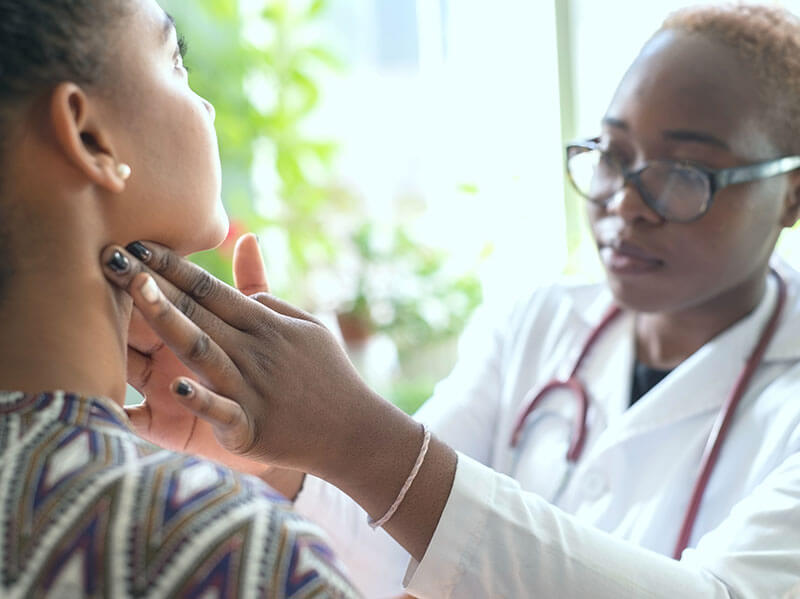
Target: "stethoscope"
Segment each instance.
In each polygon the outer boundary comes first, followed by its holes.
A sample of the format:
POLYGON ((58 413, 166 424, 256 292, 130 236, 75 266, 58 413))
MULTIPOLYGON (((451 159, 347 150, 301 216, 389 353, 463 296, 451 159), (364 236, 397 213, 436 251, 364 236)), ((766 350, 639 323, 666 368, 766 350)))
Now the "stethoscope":
MULTIPOLYGON (((775 333, 786 299, 786 286, 784 280, 775 270, 770 270, 778 282, 778 295, 774 309, 760 336, 759 340, 746 362, 736 381, 734 388, 720 411, 708 438, 702 457, 700 471, 695 483, 672 556, 677 560, 688 545, 703 496, 737 406, 764 355, 767 348, 775 333)), ((612 306, 589 335, 568 378, 564 380, 555 379, 545 385, 526 404, 526 408, 521 414, 511 436, 511 448, 516 450, 529 416, 552 391, 562 389, 572 393, 579 402, 566 456, 567 470, 556 493, 556 497, 560 496, 568 484, 572 470, 582 454, 587 435, 587 418, 589 399, 586 389, 576 375, 599 337, 623 311, 617 306, 612 306)))

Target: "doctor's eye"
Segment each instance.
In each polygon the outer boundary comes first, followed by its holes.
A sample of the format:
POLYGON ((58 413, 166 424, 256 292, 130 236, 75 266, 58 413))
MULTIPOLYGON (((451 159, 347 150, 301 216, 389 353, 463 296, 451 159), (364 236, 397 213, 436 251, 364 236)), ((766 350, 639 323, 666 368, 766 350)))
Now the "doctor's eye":
POLYGON ((628 168, 633 162, 634 158, 621 148, 612 145, 600 146, 601 160, 604 164, 612 165, 612 164, 618 168, 628 168))

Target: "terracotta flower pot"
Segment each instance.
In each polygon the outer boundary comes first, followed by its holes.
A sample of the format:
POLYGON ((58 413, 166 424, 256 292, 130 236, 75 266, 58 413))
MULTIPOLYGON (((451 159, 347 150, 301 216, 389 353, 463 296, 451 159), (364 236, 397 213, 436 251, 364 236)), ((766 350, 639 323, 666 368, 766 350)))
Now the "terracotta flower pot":
POLYGON ((363 345, 372 335, 373 331, 371 322, 363 316, 352 313, 338 313, 337 318, 338 324, 344 341, 349 345, 363 345))

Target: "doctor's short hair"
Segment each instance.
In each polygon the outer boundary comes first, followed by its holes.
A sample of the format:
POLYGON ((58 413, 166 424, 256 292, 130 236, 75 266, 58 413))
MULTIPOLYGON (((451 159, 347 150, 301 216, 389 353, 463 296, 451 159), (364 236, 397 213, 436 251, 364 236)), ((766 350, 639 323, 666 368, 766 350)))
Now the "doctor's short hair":
POLYGON ((10 132, 14 123, 19 122, 21 114, 61 82, 70 81, 83 86, 96 86, 106 82, 107 68, 106 62, 113 37, 113 27, 125 13, 129 0, 0 0, 0 300, 11 270, 8 240, 13 218, 3 200, 6 157, 11 148, 10 132))
POLYGON ((786 154, 800 154, 800 18, 784 8, 773 5, 742 3, 716 5, 701 5, 678 10, 667 17, 659 31, 672 30, 699 34, 734 48, 743 62, 749 66, 758 80, 757 92, 762 103, 773 140, 786 154))

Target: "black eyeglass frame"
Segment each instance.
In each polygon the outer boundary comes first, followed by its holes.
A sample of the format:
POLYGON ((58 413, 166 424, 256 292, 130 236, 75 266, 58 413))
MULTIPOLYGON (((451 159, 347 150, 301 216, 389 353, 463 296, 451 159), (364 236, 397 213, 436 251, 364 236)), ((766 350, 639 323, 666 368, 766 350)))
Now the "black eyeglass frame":
MULTIPOLYGON (((621 190, 628 182, 632 182, 645 203, 660 216, 670 222, 689 223, 700 219, 710 210, 715 194, 726 186, 760 180, 788 173, 800 167, 800 155, 782 157, 754 164, 720 169, 710 169, 693 163, 677 161, 649 161, 637 170, 626 170, 617 161, 623 180, 621 190), (708 197, 701 212, 691 219, 681 220, 668 218, 659 211, 657 203, 641 182, 641 173, 655 163, 662 163, 679 165, 683 168, 690 168, 702 174, 708 182, 708 197)), ((574 189, 583 197, 596 204, 605 204, 614 194, 602 200, 594 200, 581 191, 575 181, 569 168, 569 163, 576 150, 589 151, 598 151, 607 155, 600 146, 599 137, 570 142, 566 146, 566 171, 574 189)))

